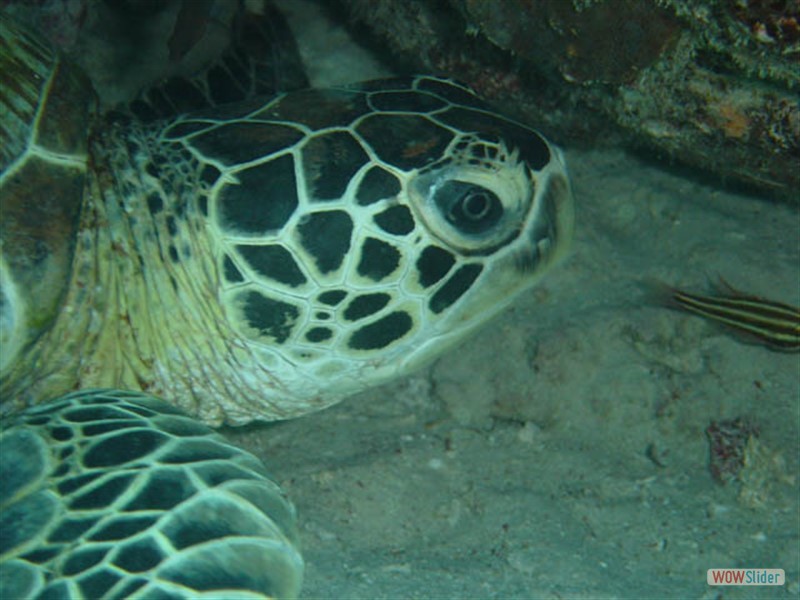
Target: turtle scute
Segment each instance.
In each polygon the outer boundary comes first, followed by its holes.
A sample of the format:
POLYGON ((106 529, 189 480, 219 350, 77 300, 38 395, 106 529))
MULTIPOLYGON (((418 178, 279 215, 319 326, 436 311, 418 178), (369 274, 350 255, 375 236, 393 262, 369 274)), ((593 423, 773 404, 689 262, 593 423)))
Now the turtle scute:
POLYGON ((0 598, 56 597, 61 598, 235 598, 294 597, 299 593, 303 564, 297 546, 294 508, 267 474, 261 462, 169 404, 143 393, 108 390, 87 390, 67 395, 5 420, 0 438, 0 475, 4 483, 0 490, 0 598))
POLYGON ((14 22, 0 11, 0 216, 0 370, 3 378, 30 344, 53 324, 68 285, 87 167, 87 130, 94 110, 94 95, 86 76, 54 51, 34 32, 14 22))

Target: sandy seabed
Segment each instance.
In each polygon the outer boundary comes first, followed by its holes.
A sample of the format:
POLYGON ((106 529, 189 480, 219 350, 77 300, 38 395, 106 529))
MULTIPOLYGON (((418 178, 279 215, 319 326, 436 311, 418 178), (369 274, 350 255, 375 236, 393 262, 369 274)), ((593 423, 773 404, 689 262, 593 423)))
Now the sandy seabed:
MULTIPOLYGON (((698 317, 665 309, 645 297, 642 282, 658 280, 703 294, 720 275, 742 292, 800 305, 800 215, 799 208, 726 191, 618 151, 580 151, 565 149, 576 200, 576 239, 569 257, 503 315, 425 370, 296 421, 226 430, 229 439, 261 457, 298 508, 302 546, 307 565, 302 597, 356 599, 405 598, 800 598, 800 357, 747 343, 698 317), (739 417, 747 418, 760 433, 751 440, 746 467, 725 486, 714 480, 709 469, 710 445, 705 430, 710 424, 739 417), (786 586, 713 588, 706 584, 706 569, 722 567, 784 568, 786 586)), ((307 0, 280 0, 295 27, 315 86, 381 77, 390 74, 307 0)))
MULTIPOLYGON (((743 292, 800 305, 800 214, 798 208, 726 191, 618 151, 578 151, 565 149, 578 209, 576 237, 570 257, 503 315, 426 370, 296 421, 225 431, 233 441, 261 457, 298 507, 306 573, 303 598, 509 598, 616 597, 779 598, 800 597, 800 356, 749 344, 700 318, 661 307, 646 296, 642 283, 656 279, 702 294, 719 275, 743 292), (747 417, 760 433, 751 440, 746 467, 725 486, 714 480, 709 469, 710 445, 705 430, 712 422, 747 417), (783 568, 786 586, 714 588, 706 584, 706 570, 721 567, 783 568)), ((283 2, 295 24, 306 18, 300 44, 307 57, 322 49, 329 66, 316 59, 315 83, 381 75, 380 67, 358 54, 347 64, 336 52, 348 53, 346 36, 319 19, 308 2, 283 2), (357 65, 338 73, 333 65, 357 65)))
POLYGON ((797 304, 800 299, 800 216, 796 208, 731 194, 676 176, 621 153, 567 152, 579 214, 573 254, 513 308, 423 372, 356 397, 323 412, 289 422, 230 432, 234 441, 261 457, 298 507, 307 569, 304 597, 339 598, 721 597, 721 590, 706 585, 706 569, 721 567, 784 568, 786 587, 725 588, 725 598, 799 596, 800 357, 745 343, 698 317, 667 310, 642 299, 641 280, 652 277, 702 291, 710 275, 721 274, 741 289, 797 304), (759 429, 755 459, 728 485, 717 484, 709 470, 710 446, 705 431, 711 421, 748 417, 759 429))

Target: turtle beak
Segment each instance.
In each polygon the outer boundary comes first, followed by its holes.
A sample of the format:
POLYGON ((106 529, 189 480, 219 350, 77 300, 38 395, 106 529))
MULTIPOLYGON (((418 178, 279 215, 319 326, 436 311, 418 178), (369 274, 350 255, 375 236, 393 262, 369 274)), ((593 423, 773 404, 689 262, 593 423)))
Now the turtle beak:
MULTIPOLYGON (((538 191, 524 229, 522 235, 526 237, 528 242, 514 254, 514 267, 522 274, 539 273, 548 268, 564 257, 571 245, 574 229, 574 203, 570 184, 565 174, 554 174, 545 180, 544 187, 538 191)), ((561 161, 561 155, 559 151, 557 156, 561 161)))

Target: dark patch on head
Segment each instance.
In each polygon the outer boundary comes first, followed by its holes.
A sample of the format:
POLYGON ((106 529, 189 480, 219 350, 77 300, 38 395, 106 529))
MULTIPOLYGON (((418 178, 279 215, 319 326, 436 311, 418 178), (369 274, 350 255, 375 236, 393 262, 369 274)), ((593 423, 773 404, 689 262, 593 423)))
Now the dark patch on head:
POLYGON ((342 264, 350 248, 353 225, 351 218, 345 211, 321 211, 308 215, 297 228, 303 248, 312 255, 318 270, 322 273, 328 273, 337 270, 342 264))
POLYGON ((260 235, 279 229, 284 226, 298 205, 293 159, 291 155, 285 155, 272 161, 237 172, 238 184, 226 184, 221 190, 218 197, 218 207, 222 230, 260 235))
POLYGON ((373 293, 371 294, 364 294, 357 296, 350 301, 343 314, 344 318, 349 321, 355 321, 377 313, 387 305, 391 299, 391 295, 384 293, 373 293))
POLYGON ((376 92, 369 95, 369 102, 374 109, 381 111, 397 111, 423 113, 431 112, 444 107, 446 103, 435 96, 419 91, 387 91, 385 92, 376 92))
POLYGON ((413 320, 407 312, 397 311, 391 313, 372 323, 361 328, 353 333, 348 343, 348 347, 357 350, 371 350, 384 348, 406 335, 413 328, 413 320))
POLYGON ((444 98, 448 101, 453 103, 485 110, 493 110, 491 106, 480 98, 461 86, 449 82, 428 78, 422 78, 418 85, 418 89, 432 92, 444 98))
POLYGON ((104 467, 122 465, 139 459, 151 453, 169 438, 160 432, 149 430, 135 430, 122 433, 102 440, 92 445, 84 455, 83 462, 87 468, 104 467))
POLYGON ((226 281, 230 283, 237 283, 245 280, 243 276, 232 260, 228 255, 225 255, 223 259, 223 275, 226 281))
POLYGON ((476 264, 467 264, 459 268, 449 279, 431 298, 429 302, 429 307, 431 311, 438 314, 450 306, 468 291, 483 269, 482 265, 476 264))
POLYGON ((221 174, 219 170, 214 166, 210 164, 204 164, 204 165, 200 174, 200 181, 204 182, 210 187, 214 185, 221 174))
POLYGON ((537 132, 521 125, 494 115, 463 108, 456 107, 435 115, 437 119, 467 133, 474 132, 484 138, 488 136, 495 136, 504 141, 509 150, 518 149, 521 157, 532 169, 538 171, 545 167, 550 161, 550 152, 546 142, 537 132))
POLYGON ((279 344, 285 342, 291 334, 299 316, 299 309, 295 305, 269 298, 255 291, 246 291, 240 297, 244 316, 249 326, 258 331, 259 336, 271 338, 279 344))
POLYGON ((374 281, 380 281, 391 274, 398 268, 401 256, 399 250, 391 245, 375 238, 367 238, 364 242, 362 247, 361 256, 357 269, 358 274, 371 279, 374 281))
POLYGON ((347 296, 347 292, 342 290, 330 290, 320 293, 317 298, 317 301, 323 304, 330 306, 337 306, 347 296))
POLYGON ((309 140, 302 149, 303 165, 304 173, 310 197, 314 200, 330 200, 342 198, 348 185, 355 173, 369 161, 367 154, 356 139, 350 133, 339 131, 320 135, 309 140))
POLYGON ((306 283, 307 279, 295 261, 291 253, 282 246, 277 245, 259 246, 237 245, 236 249, 254 271, 261 275, 292 287, 296 287, 306 283))
POLYGON ((376 166, 371 168, 363 177, 356 193, 356 201, 358 205, 365 206, 386 199, 391 199, 397 196, 400 192, 402 188, 398 178, 389 172, 382 168, 376 166))
POLYGON ((333 332, 331 329, 324 327, 313 327, 306 332, 305 336, 306 340, 313 343, 317 343, 325 341, 329 339, 333 336, 333 332))
POLYGON ((357 131, 374 150, 380 159, 405 171, 420 168, 441 158, 453 136, 451 132, 436 124, 426 117, 410 115, 381 114, 367 117, 357 126, 357 131))
POLYGON ((170 244, 168 248, 168 253, 171 261, 176 264, 180 262, 180 260, 176 247, 172 244, 170 244))
POLYGON ((155 216, 161 212, 163 208, 163 201, 159 194, 155 193, 148 194, 147 201, 148 209, 151 215, 155 216))
POLYGON ((173 237, 177 235, 178 231, 177 223, 175 218, 172 214, 166 217, 166 224, 167 230, 169 235, 173 237))
POLYGON ((492 160, 496 159, 499 153, 497 147, 482 143, 480 144, 474 144, 470 146, 470 154, 477 159, 479 163, 485 160, 492 160))
POLYGON ((419 284, 426 288, 432 286, 443 278, 450 270, 455 263, 455 258, 451 253, 437 246, 427 246, 420 254, 416 262, 416 267, 419 274, 419 284))
POLYGON ((324 127, 347 126, 355 119, 369 111, 364 94, 356 91, 334 90, 304 90, 288 94, 261 112, 257 113, 253 118, 285 120, 305 125, 313 129, 319 129, 324 127))
POLYGON ((415 224, 414 219, 408 207, 401 205, 396 205, 388 208, 382 212, 377 214, 373 218, 374 222, 385 232, 394 235, 406 235, 414 230, 415 224))
POLYGON ((259 159, 290 147, 302 139, 304 135, 301 131, 289 126, 269 123, 249 122, 234 122, 213 128, 197 135, 190 140, 191 145, 197 148, 204 157, 216 159, 228 166, 237 165, 259 159))

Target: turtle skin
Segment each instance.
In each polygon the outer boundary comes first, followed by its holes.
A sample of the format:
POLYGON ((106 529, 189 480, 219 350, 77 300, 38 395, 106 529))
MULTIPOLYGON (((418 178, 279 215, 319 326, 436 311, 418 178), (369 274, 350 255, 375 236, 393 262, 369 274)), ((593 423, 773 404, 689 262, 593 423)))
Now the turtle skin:
POLYGON ((11 484, 3 490, 0 523, 0 595, 36 597, 292 597, 298 593, 303 569, 296 543, 294 510, 255 458, 227 444, 198 421, 214 425, 289 418, 328 406, 349 395, 421 367, 489 320, 541 277, 568 249, 573 227, 572 195, 561 151, 536 132, 498 114, 463 85, 431 76, 385 80, 333 89, 290 92, 151 121, 97 112, 92 89, 81 74, 36 36, 0 16, 0 70, 8 94, 0 94, 0 199, 3 216, 0 228, 0 394, 4 416, 0 468, 11 484))
MULTIPOLYGON (((536 132, 498 115, 462 85, 424 75, 333 89, 300 91, 207 110, 152 123, 104 121, 94 124, 72 269, 58 274, 64 296, 54 320, 44 332, 34 334, 17 315, 7 320, 23 333, 6 336, 26 340, 0 383, 2 393, 24 407, 78 386, 142 389, 178 402, 183 409, 209 423, 243 424, 254 419, 284 419, 321 409, 349 395, 422 366, 502 310, 516 296, 537 281, 568 247, 572 228, 571 193, 561 153, 536 132)), ((11 315, 30 313, 19 270, 12 264, 7 275, 11 315)), ((46 164, 50 157, 31 144, 24 159, 46 164)))

